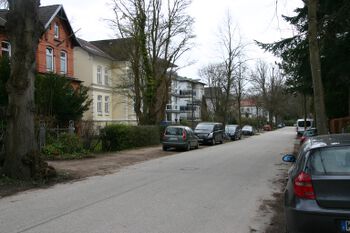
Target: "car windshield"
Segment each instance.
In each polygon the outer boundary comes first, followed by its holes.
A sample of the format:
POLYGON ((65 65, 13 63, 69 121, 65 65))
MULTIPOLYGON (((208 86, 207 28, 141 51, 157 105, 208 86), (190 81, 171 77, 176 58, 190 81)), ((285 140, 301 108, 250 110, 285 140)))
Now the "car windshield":
POLYGON ((183 131, 183 130, 182 128, 172 127, 168 127, 165 132, 166 135, 182 135, 183 131))
POLYGON ((344 147, 337 147, 321 148, 313 152, 309 161, 309 166, 311 169, 312 174, 319 175, 325 174, 328 175, 350 175, 350 146, 346 146, 344 147))
POLYGON ((226 126, 225 130, 229 132, 235 131, 237 126, 226 126))
POLYGON ((214 126, 211 124, 200 124, 194 129, 199 130, 208 131, 213 129, 214 126))
POLYGON ((252 126, 244 126, 242 130, 252 130, 252 126))
POLYGON ((316 134, 315 130, 308 130, 304 132, 304 136, 311 137, 316 135, 316 134))

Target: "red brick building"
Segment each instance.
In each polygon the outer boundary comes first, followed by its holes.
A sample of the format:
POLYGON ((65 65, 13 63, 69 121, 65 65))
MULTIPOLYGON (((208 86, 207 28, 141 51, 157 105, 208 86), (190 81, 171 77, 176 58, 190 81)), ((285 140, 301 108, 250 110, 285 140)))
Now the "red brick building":
MULTIPOLYGON (((36 69, 38 73, 46 73, 51 72, 62 75, 72 79, 72 81, 80 82, 74 78, 74 46, 78 46, 77 40, 62 5, 52 5, 50 6, 43 6, 39 8, 39 19, 43 26, 44 30, 38 44, 36 59, 36 69)), ((1 45, 0 43, 1 55, 11 56, 11 42, 8 40, 5 29, 7 10, 0 10, 0 37, 1 45)))

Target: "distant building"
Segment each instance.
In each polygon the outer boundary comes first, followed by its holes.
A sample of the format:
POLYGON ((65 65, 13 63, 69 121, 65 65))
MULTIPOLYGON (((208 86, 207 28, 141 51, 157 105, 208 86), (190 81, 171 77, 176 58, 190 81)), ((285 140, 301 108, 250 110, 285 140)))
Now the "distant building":
POLYGON ((252 118, 260 117, 264 117, 267 119, 268 119, 269 115, 267 111, 260 105, 259 105, 255 99, 249 98, 250 99, 245 99, 241 100, 241 114, 243 117, 252 118))
POLYGON ((202 98, 204 94, 204 83, 198 80, 191 79, 175 75, 171 82, 171 86, 170 99, 169 103, 166 107, 166 121, 173 123, 179 123, 183 120, 190 121, 201 121, 201 104, 202 98))

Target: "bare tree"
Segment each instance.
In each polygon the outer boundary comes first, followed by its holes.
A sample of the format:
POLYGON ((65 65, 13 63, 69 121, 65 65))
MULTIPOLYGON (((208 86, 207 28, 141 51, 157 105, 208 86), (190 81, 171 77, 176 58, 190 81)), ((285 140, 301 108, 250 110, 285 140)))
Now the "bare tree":
POLYGON ((241 104, 242 99, 244 95, 244 87, 246 86, 248 78, 246 77, 248 69, 244 63, 240 61, 238 70, 236 70, 236 77, 234 81, 234 86, 233 84, 235 98, 236 100, 237 108, 237 112, 238 124, 241 125, 242 125, 242 121, 241 104))
POLYGON ((119 36, 123 38, 127 38, 131 40, 130 46, 127 51, 131 65, 132 71, 132 81, 127 83, 127 87, 132 87, 132 93, 135 105, 134 106, 135 111, 140 124, 153 124, 161 121, 164 117, 166 105, 168 101, 169 86, 171 81, 171 77, 174 72, 176 62, 184 53, 190 49, 191 39, 194 37, 192 33, 193 18, 185 13, 192 0, 113 0, 113 7, 115 14, 115 19, 111 20, 112 26, 116 28, 119 36))
POLYGON ((327 126, 327 117, 325 112, 324 93, 321 75, 321 67, 319 49, 318 45, 317 20, 317 14, 318 0, 309 0, 305 2, 307 2, 308 6, 308 31, 309 43, 310 63, 313 83, 314 103, 315 112, 316 116, 316 121, 317 129, 320 134, 324 134, 328 133, 327 126))
POLYGON ((37 47, 42 28, 39 22, 38 16, 39 0, 9 0, 9 10, 7 17, 6 29, 12 46, 11 67, 11 72, 7 87, 9 99, 7 114, 7 129, 5 141, 5 159, 3 167, 4 174, 13 178, 26 179, 32 178, 38 174, 40 167, 40 158, 37 150, 37 146, 34 128, 34 114, 35 110, 34 101, 34 86, 35 56, 37 47))
MULTIPOLYGON (((241 41, 240 37, 237 34, 237 27, 233 26, 231 15, 228 12, 224 21, 223 27, 221 27, 218 38, 220 43, 221 52, 220 53, 221 57, 219 62, 215 64, 211 64, 201 69, 200 76, 204 79, 208 80, 209 91, 211 92, 209 98, 211 100, 215 114, 217 120, 227 123, 232 117, 234 110, 234 98, 233 96, 238 89, 235 90, 237 75, 239 75, 239 68, 242 63, 242 59, 245 47, 241 41)), ((243 89, 239 88, 240 92, 243 89)), ((242 85, 242 82, 238 83, 242 85)))
POLYGON ((285 97, 284 90, 284 81, 283 76, 276 67, 270 66, 266 63, 260 60, 256 63, 256 67, 251 76, 251 80, 254 87, 255 92, 260 96, 262 100, 263 106, 269 113, 269 123, 272 124, 273 122, 273 117, 278 118, 275 116, 280 114, 285 97))

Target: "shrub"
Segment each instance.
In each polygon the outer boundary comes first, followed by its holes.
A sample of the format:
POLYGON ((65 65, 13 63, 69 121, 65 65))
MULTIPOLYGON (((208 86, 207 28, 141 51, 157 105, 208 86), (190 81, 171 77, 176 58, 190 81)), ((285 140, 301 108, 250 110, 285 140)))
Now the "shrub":
POLYGON ((159 136, 160 130, 158 126, 132 126, 117 124, 107 126, 101 130, 101 134, 100 135, 102 143, 102 149, 105 151, 115 151, 132 148, 153 145, 159 144, 160 140, 159 136))
POLYGON ((58 139, 54 139, 52 138, 50 139, 48 144, 44 146, 42 150, 42 154, 44 158, 49 160, 62 159, 77 159, 82 158, 87 156, 87 152, 88 151, 84 150, 83 145, 80 139, 77 135, 71 134, 61 134, 58 139))

